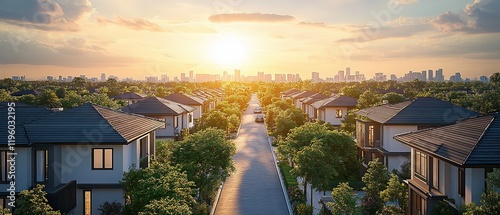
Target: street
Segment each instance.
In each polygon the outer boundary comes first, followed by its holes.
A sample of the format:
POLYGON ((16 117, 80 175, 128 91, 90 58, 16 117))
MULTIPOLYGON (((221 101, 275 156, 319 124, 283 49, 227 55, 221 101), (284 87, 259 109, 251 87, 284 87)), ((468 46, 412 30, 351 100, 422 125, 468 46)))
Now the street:
POLYGON ((234 160, 236 171, 225 181, 219 201, 214 214, 221 215, 248 214, 250 215, 257 214, 284 215, 289 213, 284 195, 269 143, 266 129, 264 123, 256 123, 253 109, 259 105, 256 95, 252 95, 252 97, 248 107, 242 118, 242 123, 240 128, 238 137, 234 140, 237 150, 234 160))

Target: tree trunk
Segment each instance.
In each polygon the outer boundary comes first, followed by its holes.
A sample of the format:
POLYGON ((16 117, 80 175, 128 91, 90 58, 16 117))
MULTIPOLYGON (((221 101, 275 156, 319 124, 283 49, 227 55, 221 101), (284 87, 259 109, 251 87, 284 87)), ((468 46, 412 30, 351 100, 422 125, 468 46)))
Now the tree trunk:
POLYGON ((311 206, 314 212, 313 199, 313 188, 311 185, 310 190, 310 194, 311 200, 310 203, 311 201, 311 206))

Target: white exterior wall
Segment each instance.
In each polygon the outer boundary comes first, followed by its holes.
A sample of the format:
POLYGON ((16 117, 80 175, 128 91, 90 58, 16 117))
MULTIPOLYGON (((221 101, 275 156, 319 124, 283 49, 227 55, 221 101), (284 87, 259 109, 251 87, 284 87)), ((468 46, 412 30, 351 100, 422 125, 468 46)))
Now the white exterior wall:
POLYGON ((317 119, 320 120, 324 121, 325 119, 325 113, 324 109, 317 109, 317 119))
POLYGON ((296 99, 294 103, 295 107, 301 109, 302 109, 302 103, 298 100, 300 99, 296 99))
POLYGON ((122 179, 124 170, 129 170, 123 168, 122 162, 124 162, 123 145, 94 145, 96 146, 88 145, 63 145, 61 148, 62 157, 61 178, 61 183, 67 183, 72 180, 76 179, 78 184, 108 183, 117 184, 122 179), (92 148, 113 148, 113 170, 92 170, 92 148))
POLYGON ((383 131, 381 143, 381 147, 390 152, 410 152, 410 148, 395 140, 393 138, 395 135, 411 131, 416 131, 418 126, 414 125, 384 125, 383 127, 383 131))
POLYGON ((458 193, 458 181, 459 183, 458 176, 458 168, 446 162, 445 167, 445 173, 446 177, 445 180, 446 188, 446 192, 445 194, 449 197, 447 198, 451 198, 455 199, 455 204, 459 205, 463 204, 464 200, 458 193))
POLYGON ((195 120, 200 118, 202 115, 203 114, 202 109, 202 105, 198 105, 194 106, 191 106, 195 108, 195 109, 193 113, 194 115, 193 116, 195 120))
POLYGON ((347 113, 347 107, 327 107, 329 108, 324 108, 324 110, 325 114, 323 119, 322 120, 333 125, 339 126, 342 124, 341 119, 342 121, 347 113), (337 118, 336 115, 336 111, 337 109, 341 109, 342 111, 342 118, 337 118))
MULTIPOLYGON (((121 203, 123 205, 125 205, 124 197, 124 193, 123 189, 119 188, 105 188, 99 189, 96 188, 92 189, 84 189, 87 190, 92 190, 92 195, 91 199, 92 203, 92 214, 101 214, 98 210, 100 205, 101 205, 106 201, 110 203, 114 201, 121 203)), ((71 214, 79 215, 80 214, 84 214, 83 208, 84 198, 83 189, 77 189, 76 197, 76 206, 71 214)))
MULTIPOLYGON (((25 147, 15 147, 15 153, 18 153, 15 156, 15 184, 16 192, 20 192, 21 190, 25 190, 30 188, 32 184, 33 173, 32 162, 32 158, 31 154, 32 152, 31 148, 25 147)), ((10 186, 10 184, 0 184, 0 188, 3 192, 7 192, 7 190, 10 186)), ((6 148, 1 148, 1 150, 9 150, 6 148)))
MULTIPOLYGON (((160 118, 165 120, 165 128, 161 128, 156 130, 156 136, 159 137, 171 137, 175 136, 174 133, 175 130, 174 125, 174 116, 169 116, 165 116, 165 117, 160 118)), ((180 128, 181 123, 181 120, 179 116, 175 116, 176 117, 178 118, 178 123, 180 128)))
POLYGON ((484 184, 485 179, 484 174, 485 176, 485 172, 483 168, 466 168, 465 171, 465 204, 468 204, 473 202, 477 204, 480 203, 481 194, 484 192, 485 188, 485 182, 484 184))
POLYGON ((310 117, 308 118, 314 118, 315 113, 316 109, 311 105, 307 105, 307 110, 306 114, 310 117))

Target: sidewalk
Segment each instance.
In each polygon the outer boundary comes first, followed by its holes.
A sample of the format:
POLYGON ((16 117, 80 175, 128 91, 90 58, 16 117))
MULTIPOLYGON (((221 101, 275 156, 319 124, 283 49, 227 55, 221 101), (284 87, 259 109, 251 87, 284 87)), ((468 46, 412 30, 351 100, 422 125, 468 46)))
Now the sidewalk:
MULTIPOLYGON (((325 195, 324 194, 323 192, 319 192, 313 189, 313 214, 315 215, 319 214, 320 211, 322 206, 320 202, 320 201, 322 197, 326 196, 327 197, 331 197, 331 190, 325 192, 325 195)), ((307 202, 305 203, 310 204, 311 202, 310 184, 307 185, 307 186, 307 197, 306 195, 307 202)), ((361 199, 364 195, 365 191, 355 191, 359 198, 358 203, 359 206, 361 203, 361 199)), ((302 191, 303 189, 303 185, 301 176, 296 179, 299 183, 299 187, 302 191)))

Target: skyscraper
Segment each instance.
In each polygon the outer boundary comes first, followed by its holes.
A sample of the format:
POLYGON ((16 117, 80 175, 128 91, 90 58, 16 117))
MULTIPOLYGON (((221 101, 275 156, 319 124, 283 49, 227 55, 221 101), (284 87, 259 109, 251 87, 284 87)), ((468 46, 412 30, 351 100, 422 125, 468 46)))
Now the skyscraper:
POLYGON ((422 71, 421 80, 423 81, 427 81, 427 71, 423 70, 425 71, 422 71))
POLYGON ((434 81, 433 70, 428 70, 428 80, 430 81, 434 81))
POLYGON ((105 73, 101 73, 101 82, 105 82, 106 80, 106 74, 105 73))
POLYGON ((193 72, 194 71, 190 71, 189 74, 189 82, 194 82, 193 77, 194 79, 193 72))
POLYGON ((239 70, 234 70, 234 81, 240 81, 241 79, 241 71, 239 70))
POLYGON ((319 73, 317 72, 312 72, 312 81, 313 83, 318 82, 320 82, 319 73))
POLYGON ((437 71, 436 69, 436 75, 435 80, 438 81, 444 81, 444 80, 443 70, 442 69, 438 69, 437 71))
POLYGON ((186 77, 185 73, 181 73, 181 80, 179 81, 186 81, 186 77))
POLYGON ((344 82, 345 81, 345 77, 344 72, 343 70, 339 70, 338 73, 338 81, 340 82, 344 82))

